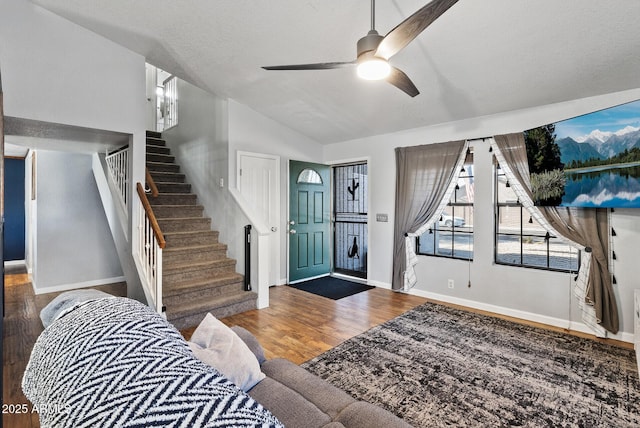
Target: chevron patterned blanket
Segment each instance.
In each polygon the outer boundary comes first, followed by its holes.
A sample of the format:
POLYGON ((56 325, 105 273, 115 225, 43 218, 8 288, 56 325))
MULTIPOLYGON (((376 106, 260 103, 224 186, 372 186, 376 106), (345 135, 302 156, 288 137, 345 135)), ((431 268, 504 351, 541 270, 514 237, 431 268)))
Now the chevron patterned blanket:
POLYGON ((178 331, 160 316, 138 302, 123 298, 108 298, 88 302, 79 306, 46 328, 36 342, 23 378, 22 386, 25 394, 39 414, 42 427, 240 427, 284 427, 274 416, 215 370, 196 359, 178 331))

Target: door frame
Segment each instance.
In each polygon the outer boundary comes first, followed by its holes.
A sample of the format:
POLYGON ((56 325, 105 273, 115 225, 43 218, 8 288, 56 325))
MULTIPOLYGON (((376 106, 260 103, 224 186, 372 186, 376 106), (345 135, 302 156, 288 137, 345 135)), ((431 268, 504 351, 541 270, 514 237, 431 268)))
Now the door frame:
MULTIPOLYGON (((334 184, 333 173, 334 167, 344 165, 349 165, 357 163, 366 163, 368 176, 371 177, 371 158, 368 156, 321 162, 309 161, 300 160, 302 162, 312 162, 326 165, 331 168, 330 175, 330 217, 331 229, 329 247, 330 267, 330 271, 329 275, 343 278, 357 282, 365 282, 369 284, 371 276, 371 263, 367 263, 367 277, 366 281, 362 278, 354 277, 334 272, 334 235, 335 229, 334 206, 334 184)), ((282 217, 286 227, 282 228, 286 239, 286 253, 285 257, 286 263, 285 269, 286 275, 286 284, 291 284, 289 276, 290 266, 290 246, 288 236, 288 227, 290 208, 290 182, 291 178, 290 163, 286 162, 286 214, 286 218, 282 217)), ((367 191, 367 196, 368 200, 367 207, 368 212, 367 221, 367 248, 371 249, 371 218, 372 214, 371 187, 370 179, 367 191)), ((302 281, 310 280, 314 278, 307 278, 302 281)), ((298 160, 300 159, 288 159, 291 160, 298 160)), ((300 281, 293 281, 295 283, 300 281)))

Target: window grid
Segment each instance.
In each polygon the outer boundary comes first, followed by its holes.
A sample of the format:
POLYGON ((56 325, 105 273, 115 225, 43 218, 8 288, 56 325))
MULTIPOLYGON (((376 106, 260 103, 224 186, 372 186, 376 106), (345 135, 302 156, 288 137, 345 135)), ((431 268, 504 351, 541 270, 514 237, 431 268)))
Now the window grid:
POLYGON ((473 170, 472 160, 465 164, 450 200, 441 216, 428 231, 416 238, 416 253, 421 255, 468 260, 473 260, 473 197, 474 193, 473 170))
POLYGON ((575 272, 579 269, 580 259, 579 251, 573 248, 548 232, 538 224, 528 211, 518 200, 501 170, 496 165, 495 170, 495 228, 494 259, 497 264, 564 272, 575 272))

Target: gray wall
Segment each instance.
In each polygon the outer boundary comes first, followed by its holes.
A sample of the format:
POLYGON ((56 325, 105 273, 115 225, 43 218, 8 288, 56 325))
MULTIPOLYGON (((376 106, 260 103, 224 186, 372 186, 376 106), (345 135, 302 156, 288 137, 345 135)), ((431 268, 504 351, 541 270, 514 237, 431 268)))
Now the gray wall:
POLYGON ((33 273, 34 285, 38 293, 58 289, 107 283, 122 280, 122 272, 114 243, 100 199, 92 169, 92 155, 47 151, 37 151, 37 190, 36 201, 37 213, 34 226, 36 235, 36 261, 33 273))

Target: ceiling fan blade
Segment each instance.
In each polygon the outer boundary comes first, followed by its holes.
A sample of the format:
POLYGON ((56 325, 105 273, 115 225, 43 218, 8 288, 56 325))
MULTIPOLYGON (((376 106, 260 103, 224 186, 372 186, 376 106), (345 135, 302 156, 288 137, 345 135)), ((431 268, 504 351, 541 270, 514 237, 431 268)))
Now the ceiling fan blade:
POLYGON ((273 66, 263 66, 262 68, 266 70, 312 70, 333 69, 342 68, 352 66, 356 64, 355 60, 350 62, 330 62, 326 63, 306 64, 291 65, 273 66))
POLYGON ((433 0, 424 6, 406 19, 389 32, 379 44, 374 55, 388 60, 402 49, 419 35, 424 30, 459 0, 433 0))
POLYGON ((404 72, 397 68, 391 66, 391 71, 390 75, 386 79, 386 81, 391 84, 403 91, 410 96, 413 97, 417 96, 420 92, 410 79, 404 72))

